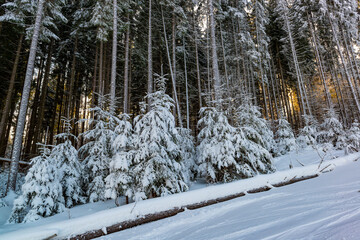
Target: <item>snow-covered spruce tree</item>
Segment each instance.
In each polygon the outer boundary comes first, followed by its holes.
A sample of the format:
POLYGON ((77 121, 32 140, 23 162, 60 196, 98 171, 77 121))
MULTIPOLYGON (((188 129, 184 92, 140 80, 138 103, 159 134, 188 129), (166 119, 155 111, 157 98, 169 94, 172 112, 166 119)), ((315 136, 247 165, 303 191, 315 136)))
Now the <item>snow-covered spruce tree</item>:
POLYGON ((198 126, 201 130, 197 136, 199 144, 197 147, 197 158, 200 174, 205 177, 208 182, 228 182, 239 178, 240 167, 235 158, 236 148, 234 143, 236 131, 236 129, 230 125, 227 118, 223 113, 212 107, 204 107, 200 109, 200 114, 201 118, 198 123, 198 126))
POLYGON ((275 171, 272 161, 272 155, 264 148, 259 144, 253 141, 248 138, 251 134, 253 140, 254 139, 260 138, 256 131, 253 131, 253 129, 237 127, 234 142, 236 151, 235 154, 235 158, 238 164, 240 169, 239 174, 240 178, 246 178, 255 176, 259 173, 263 174, 267 174, 275 171), (245 130, 247 133, 245 136, 245 130))
POLYGON ((64 125, 65 132, 57 135, 56 136, 59 142, 52 150, 51 154, 51 158, 54 159, 59 176, 60 183, 61 183, 63 192, 63 196, 65 200, 65 207, 70 208, 77 204, 86 202, 83 196, 83 192, 81 188, 81 180, 82 166, 79 161, 78 156, 78 152, 72 144, 70 138, 77 138, 71 134, 71 120, 66 118, 62 118, 64 125))
POLYGON ((258 106, 252 104, 250 96, 243 96, 241 105, 237 109, 235 115, 235 125, 242 128, 246 137, 250 140, 260 145, 264 148, 272 154, 274 150, 274 142, 273 133, 269 126, 267 121, 263 118, 258 106))
POLYGON ((349 153, 355 152, 360 150, 360 129, 359 124, 357 120, 355 120, 352 124, 350 130, 349 128, 346 132, 346 152, 349 153))
POLYGON ((305 115, 303 116, 305 125, 302 129, 300 129, 299 135, 296 140, 297 145, 304 148, 308 146, 312 146, 316 145, 316 138, 319 126, 318 127, 318 123, 314 117, 310 115, 305 115))
POLYGON ((94 119, 89 119, 89 124, 94 126, 83 134, 84 139, 88 142, 79 149, 80 154, 83 159, 84 169, 84 182, 86 190, 86 194, 90 202, 93 202, 105 200, 105 179, 109 174, 109 163, 113 156, 112 144, 116 136, 115 132, 115 128, 121 121, 109 111, 109 101, 107 96, 99 96, 99 107, 92 108, 90 111, 94 111, 94 119))
POLYGON ((188 175, 189 180, 193 180, 196 178, 198 171, 198 166, 195 160, 195 153, 196 155, 195 147, 194 138, 191 134, 191 130, 190 129, 182 128, 177 128, 180 137, 178 141, 178 144, 182 153, 183 158, 185 167, 187 172, 188 172, 189 177, 188 175))
POLYGON ((115 128, 115 132, 116 136, 112 144, 113 153, 114 153, 109 165, 110 167, 110 175, 106 177, 106 184, 105 197, 115 199, 119 196, 123 195, 126 196, 131 196, 131 192, 126 191, 131 191, 132 177, 129 170, 133 165, 133 155, 131 151, 133 142, 133 131, 131 123, 129 122, 130 116, 126 114, 122 114, 119 118, 120 120, 117 127, 115 128))
POLYGON ((165 92, 165 78, 161 76, 156 80, 158 91, 147 95, 150 100, 149 111, 136 121, 134 129, 134 161, 136 165, 131 169, 134 179, 133 189, 134 193, 133 198, 137 200, 160 196, 186 191, 188 187, 186 183, 186 176, 181 150, 178 145, 179 135, 175 127, 175 119, 170 110, 174 105, 173 100, 165 92))
POLYGON ((58 174, 57 164, 55 163, 54 159, 49 156, 50 151, 44 144, 41 149, 41 155, 36 157, 31 160, 32 167, 29 170, 25 178, 25 182, 22 187, 22 194, 14 202, 14 206, 8 222, 11 223, 30 222, 35 221, 43 217, 48 217, 65 210, 62 188, 58 174))
POLYGON ((338 119, 337 115, 334 109, 330 107, 327 111, 326 117, 323 122, 320 126, 320 130, 318 133, 317 138, 317 142, 321 144, 326 143, 330 143, 334 147, 337 149, 342 149, 345 145, 345 132, 342 124, 338 119))
POLYGON ((282 116, 278 119, 278 122, 277 129, 275 133, 276 150, 276 154, 279 155, 283 155, 291 151, 295 150, 297 146, 293 131, 288 121, 282 116))

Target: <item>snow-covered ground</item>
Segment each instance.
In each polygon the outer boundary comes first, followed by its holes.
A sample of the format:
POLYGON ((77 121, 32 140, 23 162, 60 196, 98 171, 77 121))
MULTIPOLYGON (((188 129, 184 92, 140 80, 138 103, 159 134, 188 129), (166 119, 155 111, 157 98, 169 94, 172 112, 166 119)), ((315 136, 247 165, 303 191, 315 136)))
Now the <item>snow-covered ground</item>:
POLYGON ((161 220, 105 236, 97 239, 105 240, 126 239, 130 240, 149 239, 164 239, 168 240, 183 239, 211 239, 215 240, 236 239, 282 239, 286 240, 293 239, 349 239, 360 240, 360 160, 352 164, 338 167, 332 172, 320 177, 264 192, 250 195, 214 205, 195 210, 188 210, 173 217, 161 220))
MULTIPOLYGON (((320 159, 318 153, 310 148, 297 153, 291 153, 273 160, 279 171, 274 174, 264 175, 249 179, 237 181, 228 184, 208 185, 200 181, 192 185, 192 191, 160 198, 152 199, 140 202, 136 205, 130 204, 116 208, 113 201, 102 202, 78 206, 60 214, 33 223, 5 225, 4 224, 9 215, 11 210, 10 206, 0 208, 0 239, 27 239, 40 239, 56 234, 61 238, 70 234, 81 233, 93 229, 98 229, 122 221, 136 218, 142 215, 151 213, 206 200, 224 196, 281 181, 285 178, 313 174, 319 170, 318 166, 320 159), (295 168, 289 170, 289 164, 295 168), (302 165, 309 165, 305 167, 297 167, 302 165)), ((297 184, 263 193, 250 195, 224 203, 193 211, 187 211, 172 218, 138 227, 142 228, 154 224, 161 224, 153 229, 159 228, 158 235, 153 237, 146 235, 146 229, 137 231, 127 230, 118 234, 128 234, 123 239, 131 238, 158 239, 182 238, 176 232, 181 231, 185 239, 196 239, 196 236, 185 237, 187 233, 185 229, 191 229, 192 216, 199 222, 210 224, 209 228, 220 226, 230 226, 233 221, 235 226, 238 217, 244 221, 239 223, 244 232, 259 232, 254 228, 259 225, 261 229, 272 228, 272 224, 279 225, 279 230, 286 229, 287 223, 301 224, 301 216, 311 216, 312 212, 305 209, 315 209, 311 202, 307 202, 310 196, 319 200, 317 213, 326 218, 328 212, 327 208, 320 208, 320 206, 332 206, 333 198, 327 202, 327 195, 316 195, 317 192, 326 194, 332 189, 328 187, 341 188, 341 184, 324 186, 318 183, 318 190, 313 190, 313 179, 302 183, 303 189, 297 190, 292 190, 297 184), (173 231, 161 236, 161 232, 167 228, 163 223, 169 223, 169 229, 174 226, 173 231), (294 214, 288 209, 298 209, 302 213, 294 214), (287 213, 293 218, 283 221, 287 213), (184 229, 176 229, 177 225, 184 224, 184 229), (298 200, 305 203, 302 209, 298 200), (267 206, 264 211, 258 212, 263 206, 267 206), (223 220, 225 215, 232 220, 223 220), (290 188, 290 193, 284 190, 290 188), (208 223, 205 217, 208 213, 208 223), (294 195, 299 194, 309 194, 307 195, 294 195), (220 220, 215 224, 216 219, 220 220), (190 223, 185 227, 186 222, 190 223), (236 218, 231 218, 232 214, 236 218), (252 216, 248 219, 247 215, 252 216), (282 210, 284 208, 290 211, 282 210), (171 219, 180 219, 179 221, 171 219), (255 225, 250 227, 251 223, 255 225)), ((322 168, 331 163, 338 166, 350 163, 360 155, 356 154, 347 157, 335 159, 322 164, 322 168)), ((326 154, 325 158, 329 160, 343 155, 343 151, 326 154)), ((359 163, 349 164, 352 171, 359 170, 359 163)), ((351 201, 351 196, 341 196, 345 202, 351 201)), ((219 237, 232 232, 226 228, 219 237)), ((342 213, 349 211, 348 206, 344 206, 342 213)), ((327 173, 317 179, 329 178, 327 173)), ((360 190, 359 181, 356 192, 360 196, 357 191, 360 190)), ((239 239, 240 235, 236 235, 233 239, 239 239)), ((112 239, 119 239, 116 234, 112 239)), ((330 214, 338 212, 330 210, 330 214)), ((354 191, 347 190, 351 195, 354 191)), ((329 174, 331 176, 339 171, 329 174)), ((349 178, 341 178, 345 181, 349 178)), ((9 199, 7 205, 11 205, 9 199)), ((349 183, 344 181, 343 185, 349 183)), ((269 229, 264 232, 271 232, 269 229)), ((357 212, 352 209, 353 213, 357 212)), ((349 173, 349 177, 353 175, 349 173)))

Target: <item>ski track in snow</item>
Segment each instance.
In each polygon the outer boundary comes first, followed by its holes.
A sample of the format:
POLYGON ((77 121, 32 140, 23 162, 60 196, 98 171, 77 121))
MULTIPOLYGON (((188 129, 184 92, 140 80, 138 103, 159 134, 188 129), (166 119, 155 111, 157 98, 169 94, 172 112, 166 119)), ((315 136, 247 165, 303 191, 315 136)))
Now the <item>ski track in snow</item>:
POLYGON ((127 239, 131 240, 152 239, 160 240, 195 239, 227 240, 248 239, 284 240, 307 239, 337 239, 356 240, 360 239, 360 178, 359 174, 360 161, 353 164, 337 167, 333 172, 325 174, 318 178, 313 179, 261 193, 253 194, 196 210, 188 210, 173 217, 150 223, 98 238, 104 240, 127 239))

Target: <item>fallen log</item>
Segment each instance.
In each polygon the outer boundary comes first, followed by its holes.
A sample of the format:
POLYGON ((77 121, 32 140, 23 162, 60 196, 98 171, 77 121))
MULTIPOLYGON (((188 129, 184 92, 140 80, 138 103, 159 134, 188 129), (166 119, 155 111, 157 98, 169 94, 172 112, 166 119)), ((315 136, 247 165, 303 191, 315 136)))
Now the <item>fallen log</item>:
MULTIPOLYGON (((238 193, 234 194, 228 196, 214 199, 198 203, 183 206, 178 208, 174 208, 169 210, 147 215, 141 216, 134 220, 125 221, 106 227, 99 229, 68 237, 65 239, 76 240, 84 240, 91 239, 103 236, 109 234, 117 232, 137 226, 147 223, 159 220, 177 215, 177 214, 186 210, 192 210, 212 205, 218 203, 227 201, 232 199, 241 197, 247 195, 243 192, 238 193)), ((315 174, 307 176, 296 177, 277 183, 272 184, 270 186, 266 186, 249 190, 246 192, 252 194, 271 190, 273 188, 271 186, 275 187, 280 187, 292 184, 298 182, 314 178, 319 176, 319 174, 315 174)))

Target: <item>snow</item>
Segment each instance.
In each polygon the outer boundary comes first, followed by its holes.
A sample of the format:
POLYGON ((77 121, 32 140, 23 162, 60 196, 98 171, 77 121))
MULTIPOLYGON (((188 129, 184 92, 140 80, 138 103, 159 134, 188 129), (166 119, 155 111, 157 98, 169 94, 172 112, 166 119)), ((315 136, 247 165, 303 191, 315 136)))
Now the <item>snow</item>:
MULTIPOLYGON (((186 211, 175 216, 98 238, 102 240, 123 239, 133 240, 144 239, 165 239, 169 240, 182 239, 210 239, 214 240, 237 239, 285 239, 358 239, 360 235, 360 179, 358 175, 360 162, 355 163, 336 168, 333 172, 325 174, 318 178, 256 194, 251 194, 246 196, 196 210, 186 211)), ((341 165, 347 161, 344 159, 335 163, 341 165)))
MULTIPOLYGON (((360 157, 359 153, 327 161, 321 165, 325 166, 330 163, 337 167, 334 172, 325 174, 315 180, 311 180, 257 194, 248 194, 244 197, 193 211, 186 211, 174 217, 145 225, 134 229, 154 226, 140 231, 132 229, 126 230, 115 234, 126 234, 122 237, 114 236, 113 239, 141 238, 136 233, 144 232, 145 239, 176 239, 181 238, 189 234, 186 239, 206 238, 210 233, 209 238, 215 239, 226 234, 228 239, 239 239, 241 235, 252 234, 280 234, 287 236, 292 233, 287 226, 293 224, 293 236, 312 226, 308 221, 314 221, 318 232, 324 221, 328 225, 334 216, 340 222, 330 226, 339 227, 350 218, 348 212, 357 214, 355 207, 359 205, 353 194, 354 190, 358 194, 359 189, 351 190, 360 182, 356 179, 359 162, 348 164, 360 157), (311 213, 319 213, 319 219, 307 218, 311 213), (161 227, 165 220, 168 223, 166 227, 161 227), (338 167, 347 164, 344 168, 337 170, 338 167), (336 175, 332 178, 338 172, 343 173, 340 177, 336 175), (344 201, 335 206, 335 201, 344 201), (349 169, 349 174, 345 172, 341 169, 349 169), (329 195, 316 195, 317 192, 329 195), (293 213, 296 209, 300 209, 298 213, 293 213), (318 201, 312 204, 311 199, 318 201), (258 209, 264 210, 259 214, 258 209), (327 193, 333 191, 331 195, 327 193)), ((195 190, 159 198, 145 200, 115 208, 114 201, 101 202, 82 205, 70 209, 71 215, 66 211, 62 213, 33 223, 23 224, 0 225, 0 239, 36 239, 45 238, 57 233, 56 239, 66 238, 70 235, 82 233, 95 229, 100 229, 127 220, 132 220, 144 215, 149 214, 242 192, 256 188, 277 183, 290 178, 311 175, 318 172, 319 158, 314 150, 306 149, 298 157, 303 164, 313 163, 304 167, 288 168, 290 158, 294 159, 297 154, 293 153, 274 159, 278 169, 283 170, 272 174, 258 176, 225 184, 211 185, 201 187, 201 182, 196 183, 191 187, 195 190)), ((337 233, 346 232, 341 227, 337 233)), ((1 213, 8 208, 0 208, 1 213)), ((346 227, 351 228, 351 222, 346 227)), ((326 158, 333 158, 330 154, 326 158)), ((332 154, 340 154, 340 151, 332 154)))

